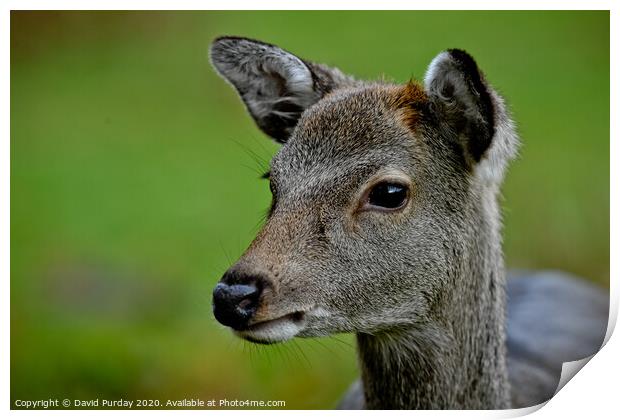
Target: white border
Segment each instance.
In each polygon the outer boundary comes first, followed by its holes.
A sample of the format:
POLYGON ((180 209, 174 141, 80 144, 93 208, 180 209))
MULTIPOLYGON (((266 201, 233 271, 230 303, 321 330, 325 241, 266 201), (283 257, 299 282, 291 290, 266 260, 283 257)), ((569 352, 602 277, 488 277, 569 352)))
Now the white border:
POLYGON ((33 9, 48 10, 225 10, 576 10, 580 9, 595 10, 612 10, 614 2, 609 0, 592 0, 588 2, 575 0, 554 1, 550 0, 495 1, 491 0, 474 0, 470 1, 456 0, 413 1, 399 0, 384 0, 380 2, 364 0, 299 0, 295 1, 285 0, 264 0, 259 3, 254 1, 244 0, 229 0, 218 4, 202 2, 195 0, 178 0, 174 1, 164 0, 132 0, 124 1, 114 0, 106 1, 96 0, 87 2, 75 0, 60 0, 56 1, 34 0, 7 0, 8 8, 14 10, 29 10, 33 9))
MULTIPOLYGON (((4 134, 5 144, 1 160, 3 179, 1 186, 3 199, 2 212, 2 231, 4 239, 2 257, 4 272, 1 315, 4 335, 1 346, 3 359, 0 365, 0 389, 5 399, 5 410, 10 407, 9 395, 10 381, 9 336, 10 318, 10 207, 9 203, 10 185, 10 69, 9 11, 37 9, 46 10, 139 10, 145 8, 156 10, 231 10, 235 9, 274 10, 335 10, 352 9, 377 10, 571 10, 577 9, 611 10, 611 158, 611 215, 619 214, 618 189, 620 150, 618 143, 618 85, 613 76, 618 74, 618 55, 616 50, 619 24, 616 2, 599 0, 583 1, 566 0, 562 1, 537 0, 505 1, 474 0, 470 1, 440 0, 421 2, 386 0, 375 2, 349 0, 341 1, 327 0, 301 1, 279 0, 263 1, 259 4, 249 1, 231 0, 218 4, 210 4, 192 0, 165 1, 161 0, 141 1, 125 0, 91 1, 87 3, 74 0, 54 1, 36 0, 4 0, 5 13, 1 17, 3 36, 1 45, 3 62, 2 71, 0 128, 4 134)), ((547 405, 530 415, 534 418, 608 418, 618 413, 617 397, 619 366, 616 356, 620 347, 618 338, 611 336, 609 329, 606 346, 547 405)), ((405 418, 462 418, 481 419, 514 417, 533 412, 532 408, 499 412, 471 411, 406 412, 402 411, 390 412, 390 416, 405 418)), ((618 242, 619 225, 611 218, 611 265, 610 270, 612 305, 609 318, 614 326, 617 318, 620 293, 618 285, 618 262, 620 258, 618 242)), ((224 418, 235 418, 241 413, 234 411, 140 411, 116 411, 112 415, 121 417, 146 416, 157 419, 177 416, 202 418, 214 416, 224 418)), ((367 418, 385 414, 375 412, 291 411, 252 411, 253 418, 287 418, 292 415, 303 419, 317 416, 337 418, 353 416, 367 418)), ((81 411, 13 411, 9 414, 16 418, 30 418, 43 416, 51 418, 83 418, 85 413, 81 411)), ((112 413, 105 411, 89 411, 86 415, 93 418, 108 418, 112 413)))

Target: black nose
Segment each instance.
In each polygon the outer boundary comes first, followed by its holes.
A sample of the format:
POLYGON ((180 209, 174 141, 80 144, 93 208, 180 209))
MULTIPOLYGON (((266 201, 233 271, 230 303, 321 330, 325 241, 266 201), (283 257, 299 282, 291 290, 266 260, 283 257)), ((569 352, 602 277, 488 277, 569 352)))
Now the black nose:
POLYGON ((221 281, 217 284, 213 291, 213 310, 215 318, 222 324, 237 330, 242 330, 247 328, 249 321, 255 313, 259 303, 263 282, 258 278, 251 277, 247 278, 242 278, 230 272, 225 274, 221 281))

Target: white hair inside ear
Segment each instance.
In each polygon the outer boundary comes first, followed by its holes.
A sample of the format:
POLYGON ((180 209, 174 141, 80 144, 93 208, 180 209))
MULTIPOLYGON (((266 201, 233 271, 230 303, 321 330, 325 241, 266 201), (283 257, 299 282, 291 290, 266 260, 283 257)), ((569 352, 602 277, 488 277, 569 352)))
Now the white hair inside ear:
POLYGON ((484 159, 481 161, 476 169, 476 174, 481 180, 489 185, 495 185, 499 187, 503 180, 507 166, 511 161, 517 157, 520 142, 514 122, 509 116, 503 99, 493 88, 489 87, 489 92, 494 103, 495 117, 495 132, 494 137, 484 159))

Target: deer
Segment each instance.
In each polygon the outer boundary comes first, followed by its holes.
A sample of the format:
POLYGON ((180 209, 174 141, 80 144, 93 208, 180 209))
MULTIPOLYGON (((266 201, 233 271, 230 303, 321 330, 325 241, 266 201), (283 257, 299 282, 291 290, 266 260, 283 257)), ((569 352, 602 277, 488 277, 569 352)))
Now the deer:
POLYGON ((421 82, 361 81, 327 65, 307 61, 275 45, 242 37, 226 36, 214 39, 210 47, 210 60, 216 72, 235 89, 260 131, 282 145, 271 161, 267 175, 273 199, 264 225, 242 256, 226 271, 213 290, 212 307, 215 319, 243 339, 258 344, 272 344, 296 338, 328 336, 343 333, 355 333, 360 377, 346 393, 338 409, 502 409, 531 406, 548 400, 555 392, 563 362, 587 357, 599 350, 605 334, 608 305, 607 293, 570 275, 555 271, 506 273, 502 248, 502 222, 499 201, 500 188, 509 163, 517 156, 520 140, 504 100, 489 83, 471 55, 461 49, 447 49, 432 60, 421 82))

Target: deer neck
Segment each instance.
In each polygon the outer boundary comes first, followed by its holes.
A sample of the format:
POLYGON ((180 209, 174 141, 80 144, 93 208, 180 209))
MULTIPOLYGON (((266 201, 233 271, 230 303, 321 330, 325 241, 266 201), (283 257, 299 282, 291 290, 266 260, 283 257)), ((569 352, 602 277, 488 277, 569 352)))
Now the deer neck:
POLYGON ((508 408, 509 390, 505 362, 504 312, 505 308, 505 278, 498 228, 491 227, 479 237, 483 239, 466 252, 472 257, 463 256, 452 278, 446 281, 452 291, 441 306, 423 321, 374 334, 359 333, 357 337, 359 357, 366 404, 366 408, 399 409, 495 409, 508 408))

